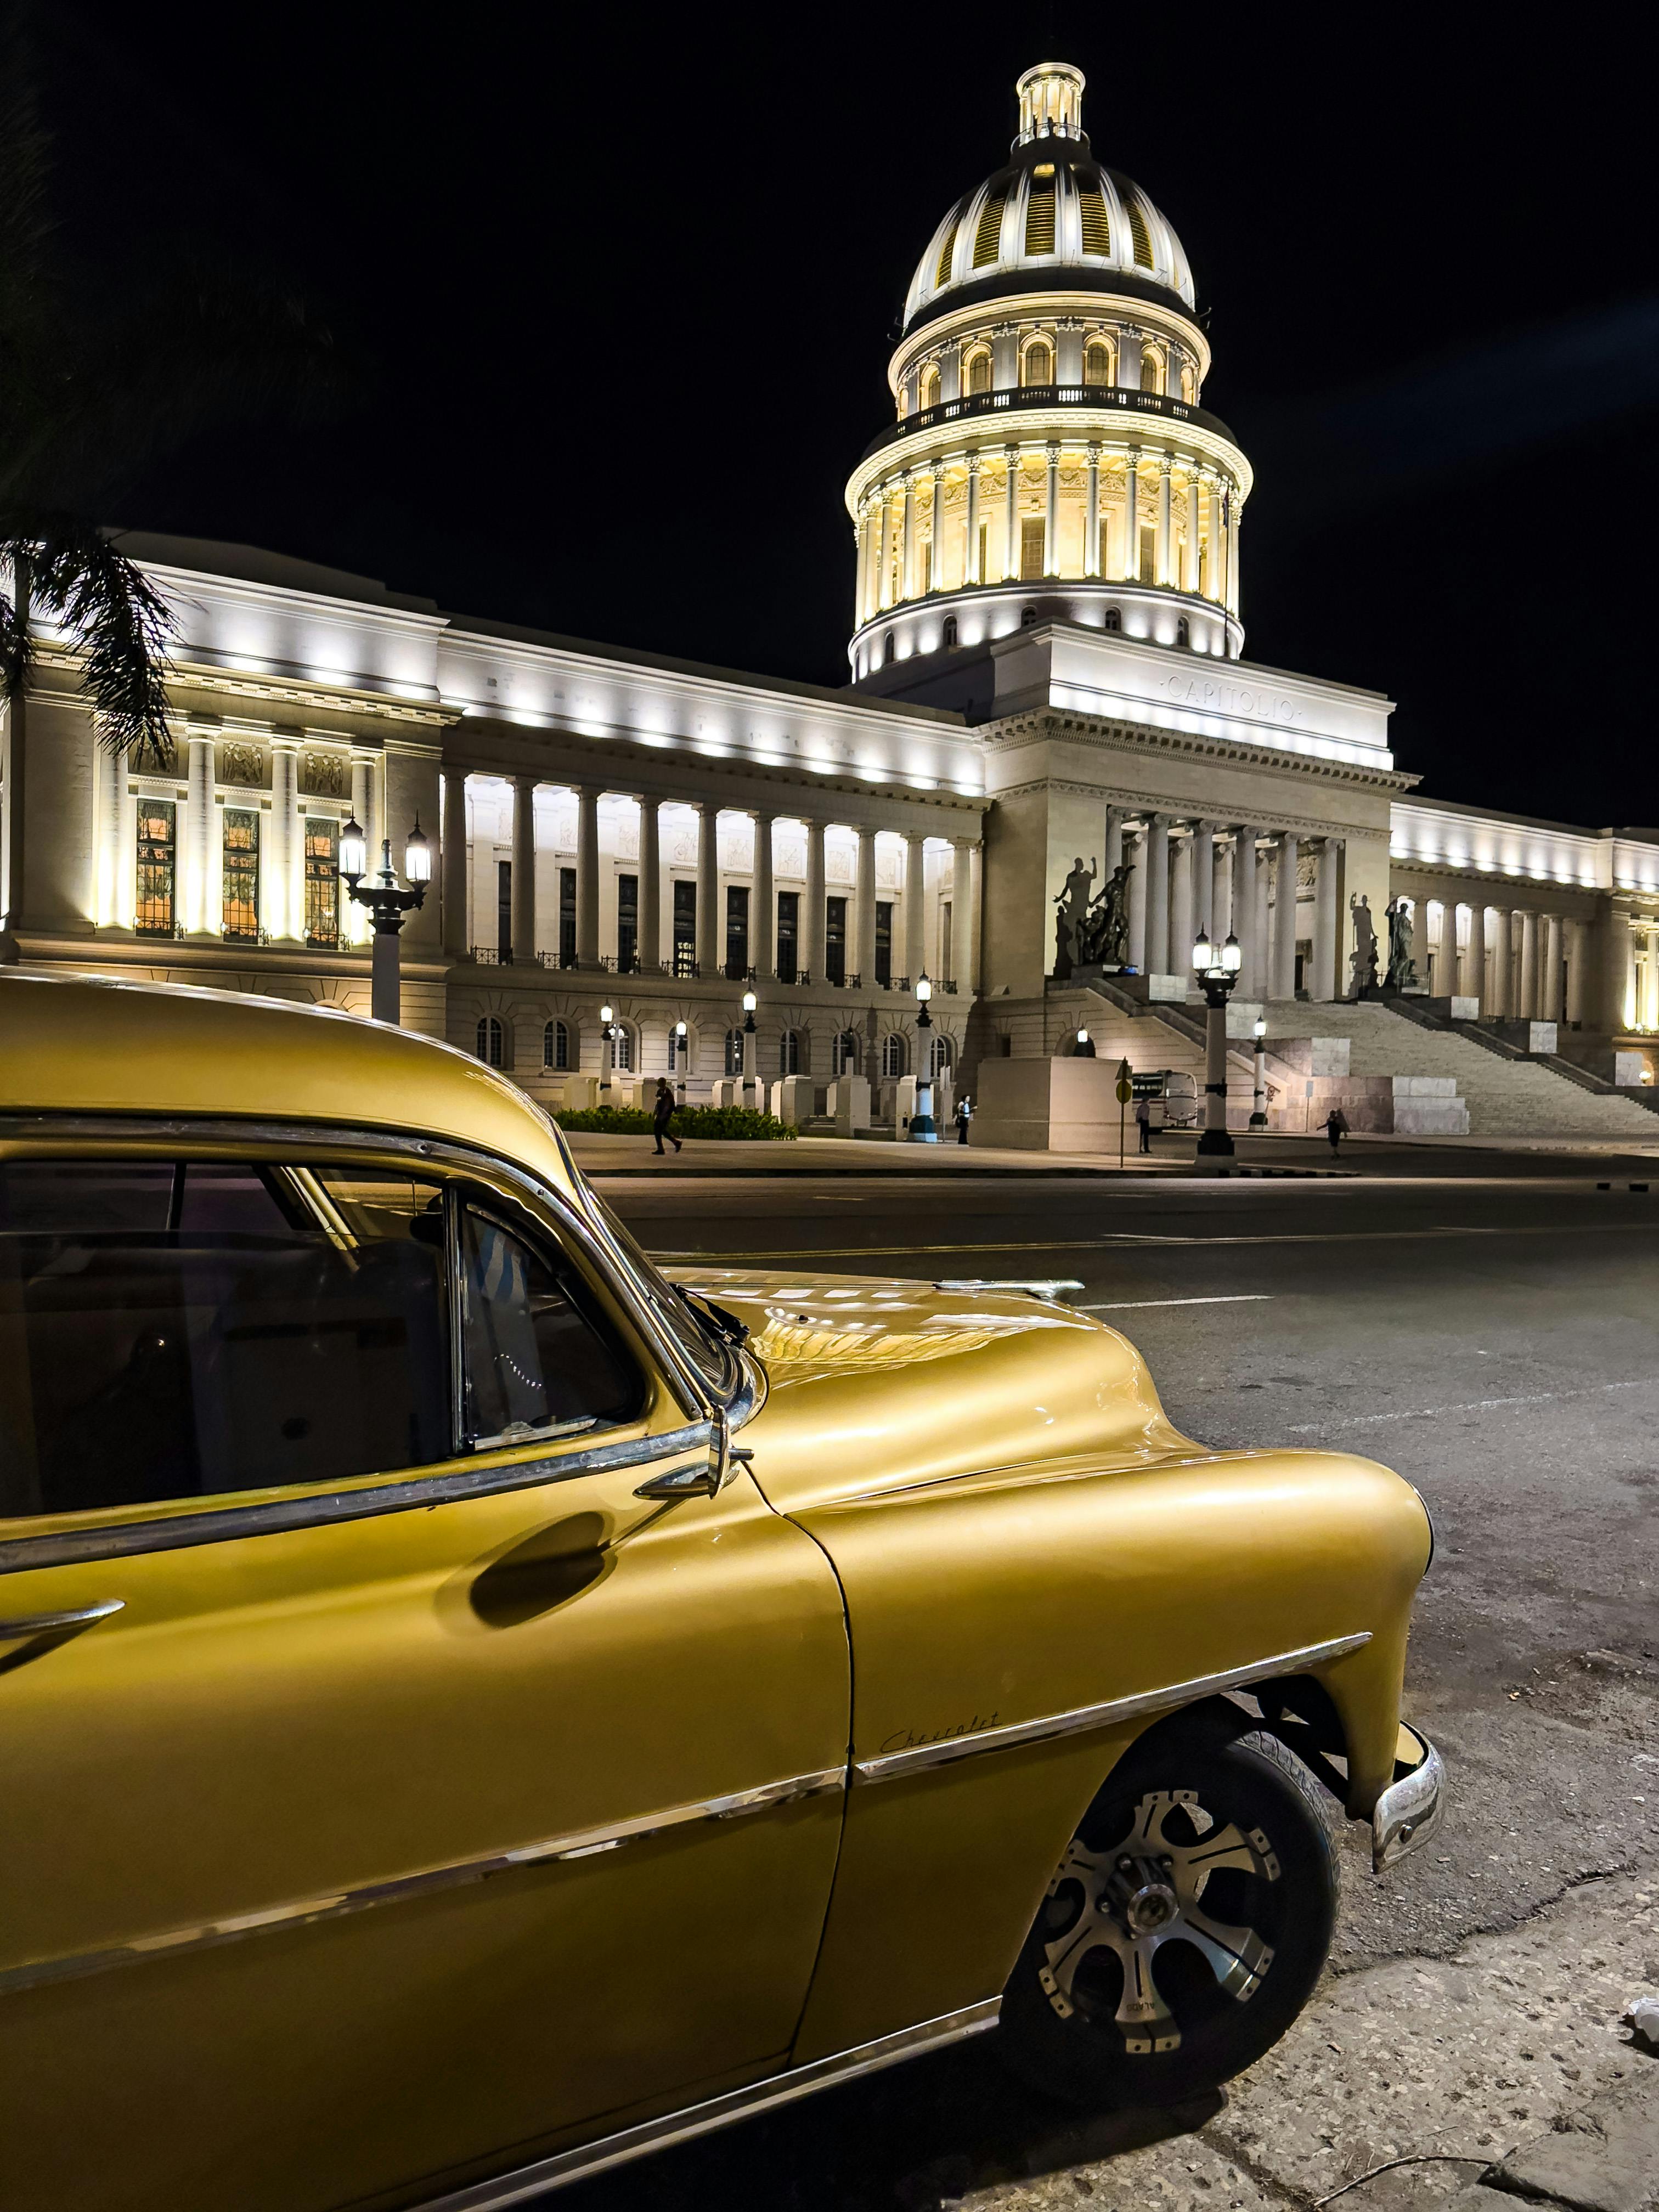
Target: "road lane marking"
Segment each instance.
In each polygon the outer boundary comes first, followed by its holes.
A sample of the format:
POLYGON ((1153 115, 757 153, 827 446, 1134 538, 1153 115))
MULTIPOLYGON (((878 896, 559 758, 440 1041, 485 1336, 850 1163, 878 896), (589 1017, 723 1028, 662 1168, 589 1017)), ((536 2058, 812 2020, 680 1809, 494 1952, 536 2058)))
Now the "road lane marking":
POLYGON ((1247 1236, 1199 1235, 1128 1231, 1064 1239, 973 1243, 914 1243, 878 1247, 839 1248, 799 1247, 757 1249, 741 1252, 657 1249, 653 1256, 671 1262, 695 1261, 744 1267, 768 1261, 910 1256, 938 1254, 1059 1251, 1151 1246, 1215 1247, 1540 1236, 1559 1237, 1581 1234, 1653 1232, 1652 1218, 1632 1222, 1431 1227, 1370 1231, 1288 1232, 1247 1236))
POLYGON ((1637 1378, 1573 1389, 1491 1398, 1441 1407, 1380 1413, 1291 1427, 1286 1434, 1319 1434, 1332 1429, 1372 1425, 1413 1419, 1436 1418, 1461 1411, 1486 1411, 1550 1402, 1613 1392, 1651 1387, 1659 1382, 1659 1376, 1637 1378))
POLYGON ((1233 1303, 1272 1302, 1273 1294, 1236 1294, 1232 1295, 1086 1304, 1078 1303, 1073 1310, 1096 1312, 1163 1307, 1202 1305, 1233 1303))

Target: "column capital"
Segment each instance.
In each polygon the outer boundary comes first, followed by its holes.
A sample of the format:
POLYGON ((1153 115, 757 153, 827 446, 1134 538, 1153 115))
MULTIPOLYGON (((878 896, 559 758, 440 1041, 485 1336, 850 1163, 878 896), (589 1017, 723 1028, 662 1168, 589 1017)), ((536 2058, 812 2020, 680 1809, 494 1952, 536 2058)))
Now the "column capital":
POLYGON ((1101 441, 1097 439, 1089 441, 1086 448, 1089 465, 1092 467, 1098 468, 1103 453, 1101 441))
POLYGON ((966 465, 968 472, 970 477, 977 477, 981 463, 981 455, 978 449, 974 449, 966 454, 966 465))
POLYGON ((1166 452, 1161 452, 1158 456, 1158 465, 1160 476, 1165 479, 1171 475, 1174 465, 1173 456, 1166 452))

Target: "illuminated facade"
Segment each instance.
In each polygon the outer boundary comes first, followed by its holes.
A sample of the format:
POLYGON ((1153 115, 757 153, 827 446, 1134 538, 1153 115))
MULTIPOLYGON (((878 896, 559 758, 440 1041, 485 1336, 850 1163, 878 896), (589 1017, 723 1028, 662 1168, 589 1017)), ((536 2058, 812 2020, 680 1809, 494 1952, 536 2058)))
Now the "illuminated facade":
POLYGON ((1139 186, 1096 161, 1083 129, 1081 73, 1045 64, 1020 80, 1018 131, 1007 163, 951 207, 917 264, 888 378, 896 410, 850 477, 854 599, 848 687, 793 684, 453 617, 375 583, 250 549, 131 537, 125 541, 172 608, 176 762, 143 772, 99 747, 73 653, 47 629, 26 701, 6 717, 3 944, 25 958, 368 1008, 366 921, 339 893, 338 836, 351 815, 397 856, 417 817, 437 848, 434 893, 405 930, 403 1018, 501 1066, 539 1097, 580 1103, 602 1071, 623 1082, 668 1073, 695 1098, 743 1068, 742 992, 759 999, 750 1070, 768 1084, 800 1077, 805 1115, 842 1073, 864 1074, 890 1115, 922 1048, 947 1085, 1042 1025, 1067 979, 1055 917, 1069 882, 1128 869, 1128 960, 1153 1002, 1182 996, 1196 930, 1234 931, 1245 956, 1238 1001, 1268 1004, 1275 1036, 1317 1032, 1316 1003, 1352 989, 1355 910, 1408 903, 1422 980, 1463 1014, 1572 1022, 1626 1061, 1659 1026, 1659 833, 1581 830, 1419 799, 1389 747, 1389 702, 1373 692, 1246 662, 1239 586, 1249 462, 1201 399, 1211 354, 1180 240, 1139 186), (913 984, 934 980, 932 1036, 916 1030, 913 984))

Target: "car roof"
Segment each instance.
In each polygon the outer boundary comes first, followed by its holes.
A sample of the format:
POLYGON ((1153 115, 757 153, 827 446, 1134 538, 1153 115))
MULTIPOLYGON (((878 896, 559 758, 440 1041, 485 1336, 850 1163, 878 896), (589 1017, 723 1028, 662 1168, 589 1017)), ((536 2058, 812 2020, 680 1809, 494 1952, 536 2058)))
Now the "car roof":
POLYGON ((477 1060, 438 1041, 332 1009, 241 994, 15 966, 0 969, 0 1113, 188 1116, 347 1126, 449 1139, 518 1162, 562 1189, 570 1190, 574 1176, 562 1140, 546 1115, 525 1093, 477 1060))

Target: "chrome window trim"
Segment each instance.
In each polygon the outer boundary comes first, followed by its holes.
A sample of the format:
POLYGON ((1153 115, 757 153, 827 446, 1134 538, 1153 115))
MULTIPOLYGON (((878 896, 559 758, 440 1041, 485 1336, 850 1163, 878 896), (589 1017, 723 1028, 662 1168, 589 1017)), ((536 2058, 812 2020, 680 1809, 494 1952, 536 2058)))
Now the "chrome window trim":
POLYGON ((485 2182, 471 2185, 413 2208, 413 2212, 502 2212, 540 2194, 793 2101, 827 2087, 850 2081, 995 2027, 1001 2000, 998 1996, 840 2052, 766 2077, 760 2081, 548 2157, 485 2182))
POLYGON ((475 1882, 520 1868, 584 1859, 698 1821, 732 1820, 846 1788, 846 1769, 841 1765, 635 1817, 629 1820, 539 1839, 478 1857, 453 1862, 391 1880, 255 1910, 230 1918, 167 1929, 92 1952, 31 1961, 0 1973, 0 1994, 95 1975, 156 1956, 220 1946, 284 1928, 313 1924, 475 1882))
POLYGON ((1360 1632, 1267 1657, 1235 1668, 1139 1693, 1018 1723, 915 1746, 854 1763, 854 1778, 866 1784, 887 1781, 970 1757, 1114 1725, 1119 1722, 1175 1708, 1202 1698, 1327 1662, 1358 1650, 1371 1640, 1371 1631, 1360 1632))

